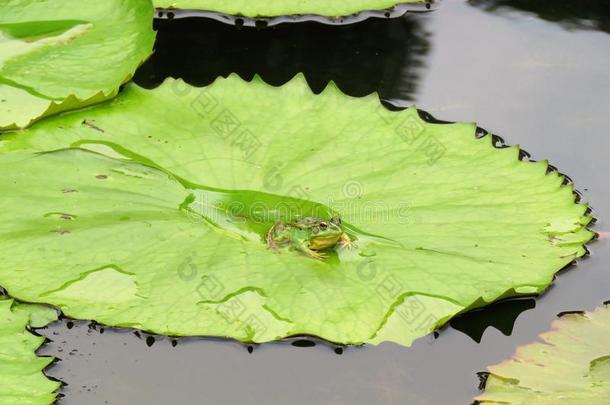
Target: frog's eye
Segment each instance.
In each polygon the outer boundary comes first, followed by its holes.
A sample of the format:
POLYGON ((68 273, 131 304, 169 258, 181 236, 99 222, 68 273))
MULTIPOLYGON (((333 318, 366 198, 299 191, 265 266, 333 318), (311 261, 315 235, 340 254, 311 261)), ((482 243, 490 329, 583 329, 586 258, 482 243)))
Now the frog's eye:
POLYGON ((321 222, 320 224, 320 228, 323 230, 327 228, 328 226, 326 222, 321 222))
POLYGON ((312 229, 312 233, 315 234, 317 234, 319 232, 319 228, 317 227, 313 227, 312 229))

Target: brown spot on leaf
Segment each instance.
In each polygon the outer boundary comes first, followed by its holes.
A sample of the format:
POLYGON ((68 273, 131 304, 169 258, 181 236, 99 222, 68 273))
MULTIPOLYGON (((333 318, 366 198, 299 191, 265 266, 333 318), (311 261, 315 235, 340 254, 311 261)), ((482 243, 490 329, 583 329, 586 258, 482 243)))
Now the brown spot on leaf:
POLYGON ((106 175, 97 175, 96 178, 97 179, 103 180, 108 178, 108 176, 106 175))
POLYGON ((69 188, 66 188, 61 191, 64 193, 69 193, 78 192, 78 190, 69 188))
POLYGON ((72 232, 66 229, 57 228, 59 229, 52 230, 51 232, 56 233, 60 235, 69 234, 72 232))

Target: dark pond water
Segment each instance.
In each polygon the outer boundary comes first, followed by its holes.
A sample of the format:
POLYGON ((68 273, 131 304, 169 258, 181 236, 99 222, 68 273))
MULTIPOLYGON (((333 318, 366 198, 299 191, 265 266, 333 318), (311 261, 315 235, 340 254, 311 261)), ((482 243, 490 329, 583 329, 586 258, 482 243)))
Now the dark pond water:
MULTIPOLYGON (((504 137, 509 144, 519 144, 536 159, 548 159, 571 178, 595 211, 597 232, 610 231, 610 181, 610 4, 605 0, 558 1, 554 0, 444 0, 435 12, 387 20, 372 20, 348 27, 328 27, 313 23, 278 26, 262 30, 230 27, 209 19, 158 20, 159 37, 156 55, 138 71, 136 82, 152 87, 170 74, 198 85, 209 84, 217 76, 237 72, 247 79, 257 72, 270 83, 281 84, 303 70, 315 91, 320 91, 328 80, 334 80, 346 93, 360 96, 377 90, 383 99, 398 106, 414 103, 441 120, 476 121, 483 127, 504 137)), ((288 342, 259 345, 250 354, 247 346, 222 340, 182 339, 174 348, 171 339, 139 337, 128 331, 90 329, 86 323, 77 323, 70 330, 66 320, 41 332, 53 340, 41 352, 62 358, 48 373, 68 383, 61 404, 176 404, 468 404, 477 392, 477 372, 510 356, 518 345, 532 341, 563 311, 591 309, 610 298, 610 239, 602 239, 590 245, 591 256, 559 274, 553 286, 540 298, 505 302, 458 318, 437 335, 418 340, 410 349, 387 343, 377 347, 348 347, 342 351, 324 343, 288 342)))

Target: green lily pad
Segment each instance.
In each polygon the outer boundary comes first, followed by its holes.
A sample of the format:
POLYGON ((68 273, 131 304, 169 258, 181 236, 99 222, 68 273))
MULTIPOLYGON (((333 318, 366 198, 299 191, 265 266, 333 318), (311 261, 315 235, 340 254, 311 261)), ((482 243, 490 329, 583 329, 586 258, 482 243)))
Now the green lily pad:
POLYGON ((349 15, 368 10, 381 10, 390 8, 403 3, 425 3, 421 0, 349 0, 343 1, 313 0, 304 1, 300 0, 233 0, 229 1, 217 0, 153 0, 155 7, 166 9, 205 10, 233 15, 242 15, 248 17, 273 17, 287 15, 312 14, 332 17, 349 15))
POLYGON ((485 392, 475 399, 482 403, 521 404, 577 404, 600 405, 608 404, 610 397, 610 309, 607 305, 592 312, 581 314, 566 314, 552 324, 552 330, 541 335, 541 341, 519 347, 513 358, 502 363, 489 367, 490 374, 487 380, 485 392))
POLYGON ((586 252, 583 244, 592 238, 586 205, 576 204, 573 190, 556 171, 547 175, 548 163, 519 161, 519 148, 494 148, 491 137, 475 138, 475 123, 434 124, 423 121, 415 108, 393 113, 381 106, 376 95, 360 98, 347 97, 332 84, 320 95, 314 95, 301 75, 279 88, 268 85, 257 77, 250 83, 232 75, 203 89, 170 79, 152 91, 129 84, 118 97, 97 107, 47 119, 27 130, 0 137, 0 190, 0 284, 21 300, 55 304, 71 317, 172 335, 211 335, 260 342, 306 333, 342 343, 394 341, 406 345, 428 333, 459 312, 506 296, 538 293, 548 286, 556 272, 586 252), (340 216, 356 247, 331 250, 326 260, 314 260, 290 251, 274 252, 265 245, 265 234, 275 221, 297 216, 340 216))
POLYGON ((0 130, 26 127, 35 120, 47 115, 96 103, 115 96, 121 84, 129 80, 137 68, 151 53, 155 36, 151 26, 154 10, 149 0, 118 0, 104 1, 82 0, 64 0, 55 2, 39 0, 17 0, 0 3, 0 130))
POLYGON ((47 379, 42 371, 54 360, 50 357, 37 357, 35 352, 43 343, 45 338, 33 335, 26 329, 28 325, 34 327, 42 327, 57 319, 57 312, 50 308, 38 305, 18 304, 9 299, 0 298, 0 402, 7 405, 16 404, 44 405, 54 403, 56 398, 56 391, 60 388, 60 383, 47 379))

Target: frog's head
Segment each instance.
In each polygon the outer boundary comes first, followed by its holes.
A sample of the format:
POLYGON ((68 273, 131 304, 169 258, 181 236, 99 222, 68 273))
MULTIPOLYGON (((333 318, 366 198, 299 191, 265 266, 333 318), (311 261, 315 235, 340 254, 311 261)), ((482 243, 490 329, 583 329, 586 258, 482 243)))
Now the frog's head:
POLYGON ((338 217, 334 217, 327 221, 319 219, 311 222, 310 225, 309 249, 316 250, 323 250, 335 246, 340 239, 343 233, 344 233, 341 227, 341 221, 338 217))

